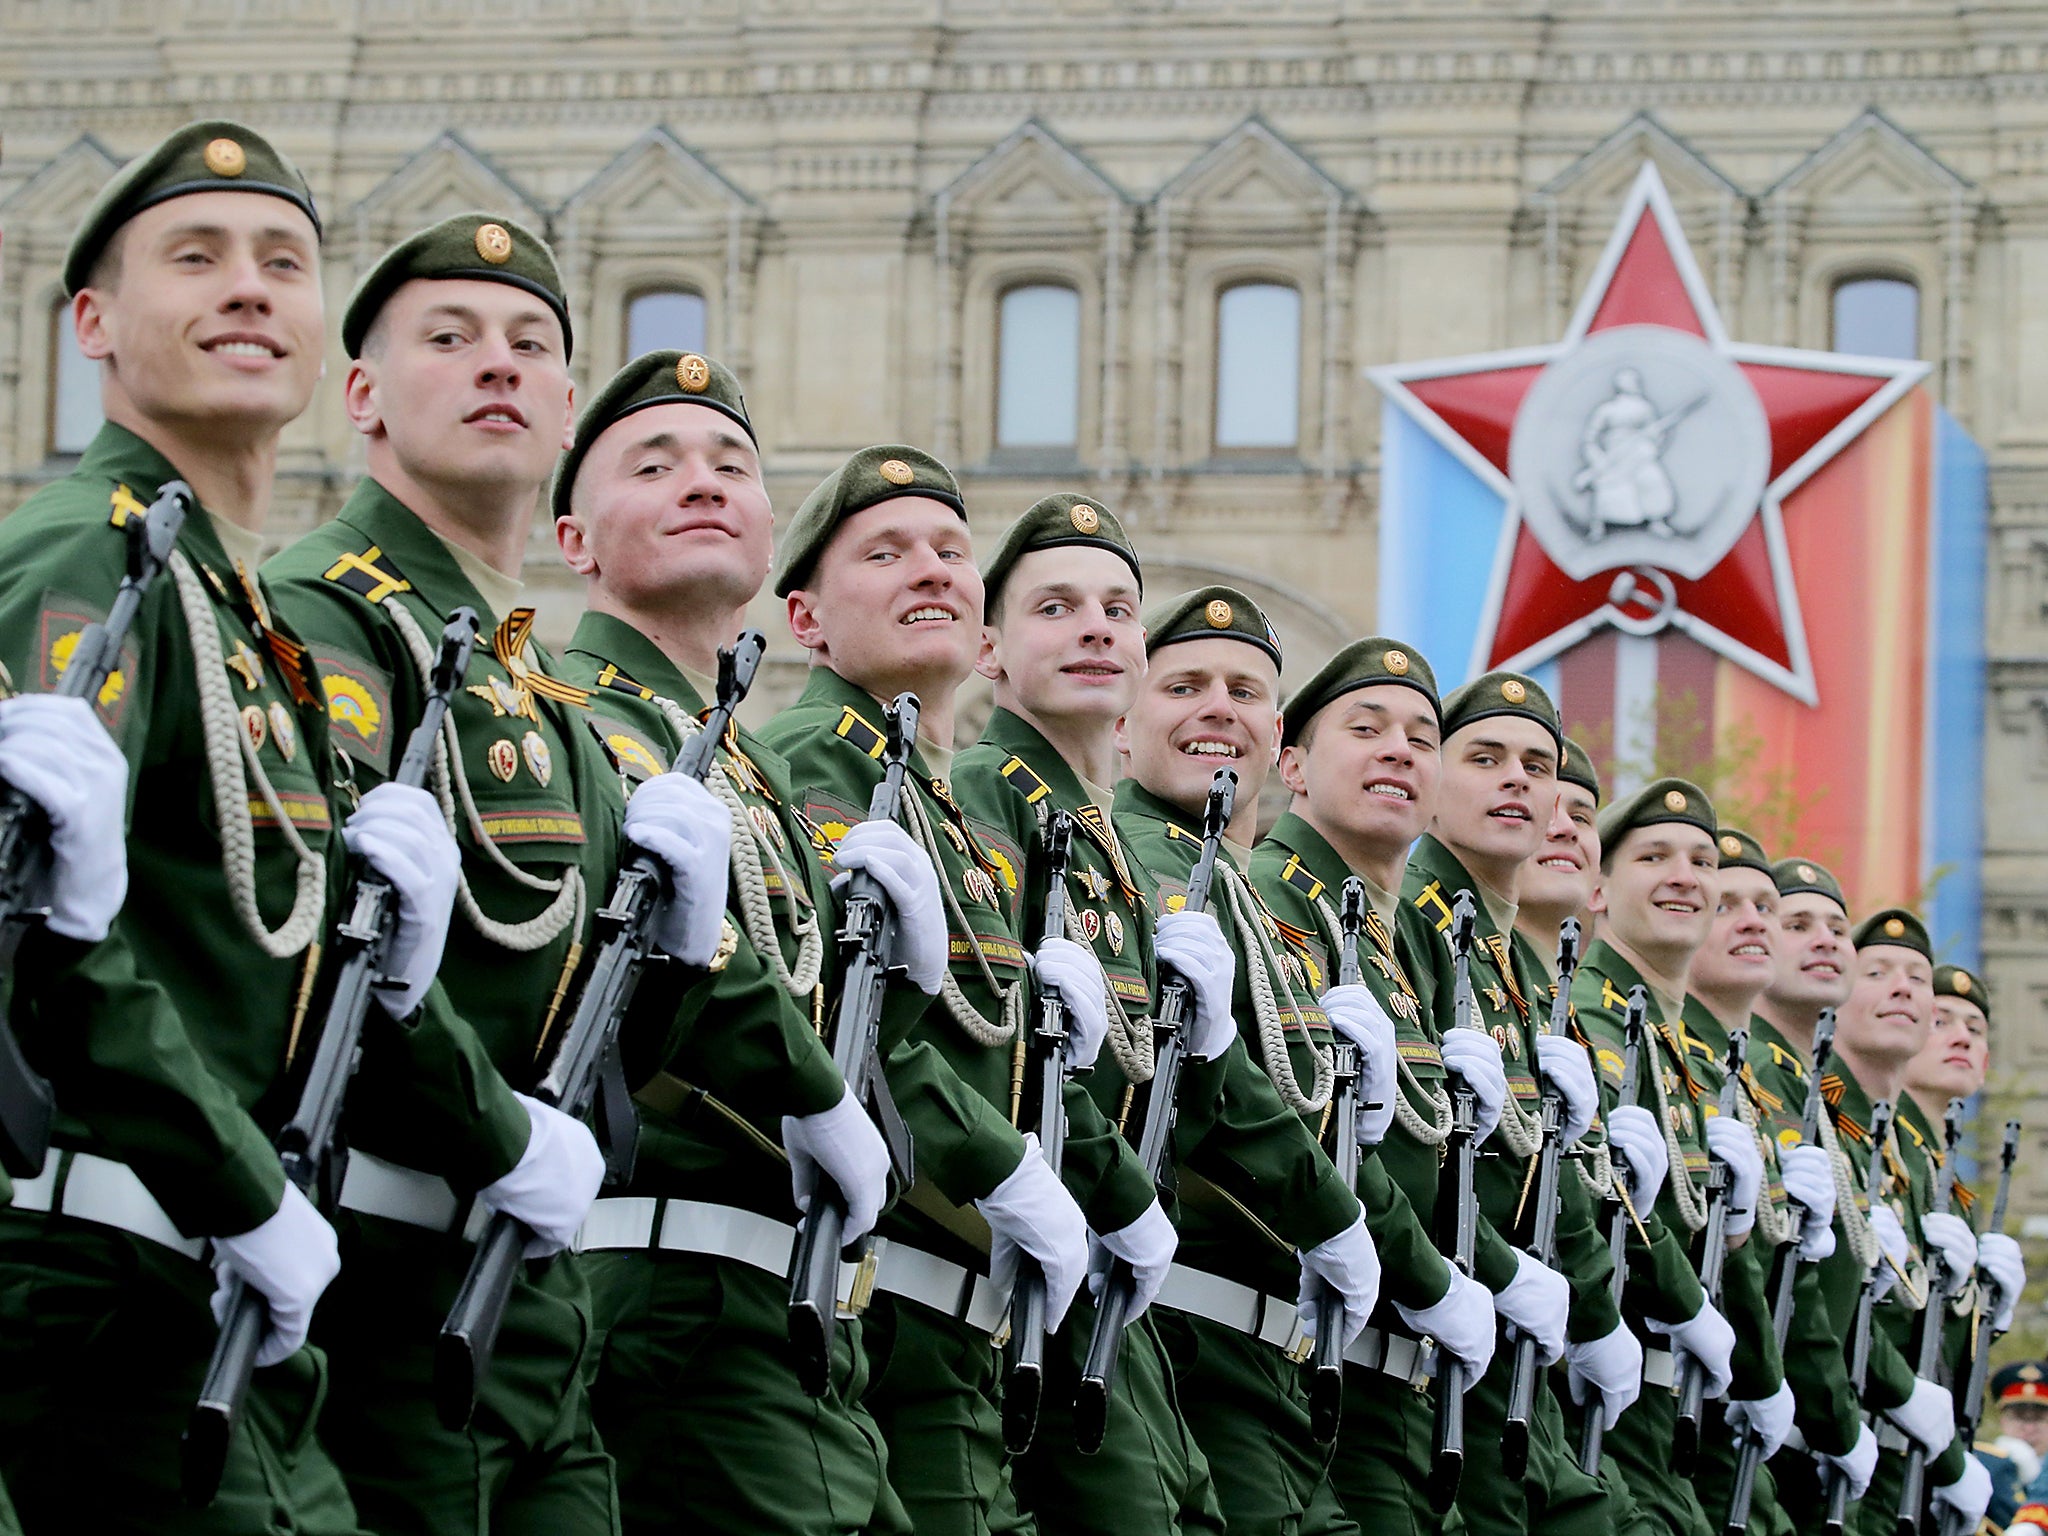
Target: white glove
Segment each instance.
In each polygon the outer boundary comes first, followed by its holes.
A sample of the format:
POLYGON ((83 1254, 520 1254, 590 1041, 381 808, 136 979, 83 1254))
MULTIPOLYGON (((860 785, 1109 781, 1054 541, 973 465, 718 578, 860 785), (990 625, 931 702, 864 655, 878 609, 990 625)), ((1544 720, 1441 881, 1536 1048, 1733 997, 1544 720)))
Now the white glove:
POLYGON ((1779 1148, 1780 1177, 1788 1197, 1798 1202, 1803 1212, 1798 1258, 1808 1263, 1819 1262, 1833 1255, 1836 1241, 1833 1226, 1836 1190, 1829 1153, 1820 1146, 1804 1144, 1779 1148))
POLYGON ((1460 1077, 1473 1094, 1477 1110, 1475 1145, 1483 1144, 1498 1126, 1508 1093, 1499 1043, 1484 1030, 1460 1027, 1445 1031, 1439 1047, 1446 1066, 1460 1077))
POLYGON ((1896 1268, 1902 1270, 1908 1261, 1909 1249, 1904 1230, 1895 1212, 1888 1206, 1880 1202, 1873 1204, 1869 1213, 1869 1224, 1878 1241, 1882 1255, 1893 1260, 1888 1265, 1881 1256, 1876 1265, 1876 1299, 1883 1300, 1897 1280, 1896 1268))
POLYGON ((644 781, 628 800, 623 829, 625 839, 660 862, 669 877, 668 899, 657 909, 652 936, 657 946, 673 958, 694 966, 707 966, 717 953, 724 923, 732 830, 729 810, 701 783, 686 775, 666 773, 644 781))
POLYGON ((1705 1129, 1711 1155, 1728 1164, 1731 1182, 1725 1198, 1725 1235, 1731 1239, 1748 1233, 1754 1226, 1763 1177, 1762 1155, 1754 1133, 1738 1117, 1716 1115, 1706 1119, 1705 1129))
POLYGON ((1107 1276, 1110 1256, 1121 1258, 1131 1266, 1136 1287, 1129 1319, 1134 1320, 1151 1304, 1166 1279, 1178 1242, 1177 1231, 1155 1199, 1138 1217, 1124 1227, 1108 1233, 1090 1236, 1089 1281, 1091 1295, 1099 1296, 1107 1276))
POLYGON ((1443 1298, 1427 1308, 1411 1309, 1396 1302, 1395 1311, 1417 1335, 1434 1338, 1442 1349, 1462 1363, 1468 1381, 1477 1381, 1490 1367, 1497 1343, 1497 1322, 1493 1292, 1453 1267, 1450 1286, 1443 1298))
POLYGON ((886 1201, 890 1162, 887 1146, 870 1116, 847 1090, 830 1109, 803 1116, 782 1116, 781 1138, 791 1166, 794 1202, 799 1210, 808 1213, 817 1177, 828 1177, 843 1198, 846 1209, 844 1242, 852 1243, 872 1229, 886 1201))
POLYGON ((1991 1319, 1991 1327, 1998 1332, 2010 1331, 2016 1307, 2024 1289, 2026 1274, 2020 1248, 2016 1241, 2002 1233, 1990 1233, 1979 1239, 1977 1245, 1978 1269, 1998 1287, 1998 1309, 1991 1319))
POLYGON ((416 1009, 438 972, 460 873, 460 851, 437 802, 425 789, 388 782, 373 786, 341 827, 344 844, 392 888, 397 915, 379 983, 373 991, 393 1019, 407 1019, 416 1009))
POLYGON ((1948 1389, 1926 1379, 1916 1379, 1910 1397, 1903 1403, 1882 1411, 1895 1427, 1924 1448, 1930 1458, 1940 1455, 1955 1437, 1955 1419, 1953 1399, 1948 1389))
POLYGON ((832 863, 838 873, 832 889, 841 890, 851 871, 864 868, 882 888, 894 911, 897 928, 893 959, 915 986, 931 997, 939 994, 949 963, 949 934, 938 872, 930 857, 902 827, 894 822, 865 821, 850 827, 834 847, 832 863))
POLYGON ((129 765, 86 701, 52 694, 31 694, 0 701, 0 779, 39 805, 49 821, 52 855, 48 927, 57 934, 88 943, 104 939, 125 898, 127 887, 125 823, 129 765))
POLYGON ((1077 1204, 1043 1158, 1035 1132, 1025 1134, 1026 1156, 991 1194, 973 1202, 991 1227, 990 1279, 1000 1288, 1007 1288, 1014 1279, 1020 1252, 1037 1260, 1045 1279, 1048 1330, 1059 1327, 1086 1272, 1088 1257, 1086 1220, 1077 1204))
POLYGON ((588 1126, 552 1107, 522 1094, 515 1094, 526 1110, 530 1124, 530 1138, 515 1168, 479 1192, 478 1198, 490 1209, 515 1217, 534 1234, 523 1249, 526 1259, 546 1257, 570 1246, 601 1186, 605 1172, 603 1156, 588 1126))
POLYGON ((238 1236, 213 1238, 218 1286, 210 1301, 216 1322, 224 1321, 229 1280, 236 1274, 264 1297, 269 1307, 268 1330, 259 1346, 256 1363, 260 1367, 274 1365, 291 1355, 305 1342, 314 1305, 341 1268, 335 1231, 296 1187, 287 1182, 279 1209, 257 1227, 238 1236))
POLYGON ((1575 1404, 1585 1405, 1589 1389, 1600 1392, 1604 1430, 1612 1430, 1623 1413, 1639 1398, 1642 1388, 1643 1348, 1627 1325, 1618 1325, 1606 1337, 1584 1343, 1568 1343, 1565 1352, 1568 1384, 1575 1404))
POLYGON ((1537 1037, 1537 1053, 1540 1073, 1543 1079, 1562 1099, 1563 1117, 1559 1133, 1562 1144, 1568 1146, 1579 1140, 1591 1126, 1599 1108, 1599 1096, 1589 1055, 1581 1044, 1564 1036, 1546 1034, 1537 1037))
POLYGON ((1331 988, 1319 1000, 1334 1029, 1358 1049, 1357 1095, 1360 1106, 1379 1105, 1375 1108, 1362 1108, 1358 1118, 1358 1139, 1363 1146, 1376 1146, 1383 1140, 1395 1116, 1398 1087, 1397 1027, 1372 992, 1361 983, 1331 988))
POLYGON ((1763 1458, 1767 1460, 1782 1448, 1794 1424, 1795 1398, 1789 1384, 1782 1382, 1779 1388, 1770 1398, 1751 1401, 1730 1401, 1725 1407, 1725 1417, 1732 1430, 1738 1431, 1751 1426, 1760 1438, 1763 1458))
POLYGON ((1031 968, 1041 987, 1054 990, 1065 1006, 1070 1020, 1065 1053, 1072 1068, 1078 1072, 1092 1067, 1108 1030, 1106 998, 1107 980, 1095 952, 1071 940, 1057 937, 1045 939, 1030 960, 1031 968))
POLYGON ((1500 1319, 1520 1332, 1536 1338, 1540 1364, 1547 1367, 1564 1355, 1571 1290, 1564 1276, 1517 1249, 1517 1273, 1495 1296, 1495 1307, 1500 1319))
POLYGON ((1211 1060, 1225 1053, 1237 1035, 1231 1007, 1236 975, 1236 955, 1213 914, 1180 912, 1163 913, 1155 927, 1154 948, 1158 964, 1182 976, 1191 987, 1194 1013, 1187 1046, 1188 1054, 1196 1060, 1211 1060))
POLYGON ((1645 1318, 1646 1327, 1669 1338, 1675 1350, 1681 1351, 1697 1362, 1707 1373, 1704 1397, 1713 1398, 1725 1395, 1732 1379, 1732 1352, 1736 1341, 1733 1328, 1711 1303, 1703 1303, 1699 1312, 1691 1319, 1675 1324, 1645 1318))
POLYGON ((1655 1205, 1668 1173, 1670 1151, 1652 1112, 1638 1105, 1619 1105, 1606 1114, 1606 1128, 1610 1148, 1622 1155, 1631 1202, 1638 1214, 1646 1216, 1655 1205))
POLYGON ((1868 1490, 1878 1458, 1879 1449, 1876 1437, 1867 1423, 1860 1423, 1857 1440, 1849 1451, 1839 1456, 1815 1452, 1814 1459, 1821 1464, 1839 1469, 1848 1480, 1848 1500, 1853 1503, 1861 1499, 1868 1490))
POLYGON ((1932 1504, 1953 1509, 1958 1515, 1958 1527, 1965 1531, 1975 1531, 1987 1511, 1993 1490, 1989 1471, 1973 1454, 1963 1457, 1963 1472, 1955 1482, 1935 1487, 1932 1493, 1932 1504))
POLYGON ((1322 1290, 1318 1282, 1333 1289, 1341 1302, 1343 1314, 1343 1343, 1347 1348, 1365 1326, 1378 1300, 1381 1283, 1381 1263, 1362 1216, 1350 1227, 1299 1255, 1301 1275, 1297 1309, 1305 1332, 1314 1335, 1316 1304, 1322 1290))
POLYGON ((1958 1283, 1974 1273, 1978 1260, 1978 1247, 1975 1234, 1959 1216, 1946 1213, 1930 1213, 1921 1219, 1921 1231, 1924 1245, 1931 1250, 1939 1249, 1949 1275, 1958 1283))

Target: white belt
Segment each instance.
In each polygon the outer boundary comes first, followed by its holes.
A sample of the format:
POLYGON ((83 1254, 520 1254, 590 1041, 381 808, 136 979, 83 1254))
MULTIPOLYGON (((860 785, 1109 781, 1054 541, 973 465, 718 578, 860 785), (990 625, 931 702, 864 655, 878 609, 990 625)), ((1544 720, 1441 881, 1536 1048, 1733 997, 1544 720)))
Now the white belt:
POLYGON ((475 1240, 488 1219, 490 1209, 477 1200, 464 1207, 445 1179, 359 1151, 350 1151, 338 1201, 342 1208, 423 1228, 475 1240))
POLYGON ((207 1239, 186 1238, 128 1165, 84 1152, 65 1152, 53 1147, 47 1150, 42 1170, 35 1178, 14 1185, 13 1208, 68 1216, 119 1229, 199 1261, 207 1251, 207 1239))
POLYGON ((1420 1386, 1428 1379, 1426 1355, 1421 1340, 1368 1327, 1345 1349, 1345 1360, 1383 1373, 1412 1385, 1420 1386))
POLYGON ((1676 1380, 1675 1359, 1672 1351, 1646 1348, 1643 1355, 1642 1379, 1645 1386, 1672 1389, 1676 1380))
POLYGON ((1174 1264, 1156 1298, 1158 1304, 1192 1314, 1270 1344, 1297 1359, 1305 1359, 1311 1338, 1302 1331, 1296 1302, 1264 1294, 1255 1288, 1198 1270, 1174 1264))
POLYGON ((876 1238, 874 1246, 880 1259, 874 1288, 916 1302, 994 1335, 1008 1308, 1009 1292, 974 1270, 899 1243, 876 1238))
MULTIPOLYGON (((594 1201, 573 1247, 580 1251, 674 1251, 728 1259, 779 1277, 788 1276, 797 1234, 794 1226, 751 1211, 717 1204, 651 1197, 613 1197, 594 1201)), ((841 1262, 836 1291, 842 1309, 850 1298, 859 1265, 841 1262)))

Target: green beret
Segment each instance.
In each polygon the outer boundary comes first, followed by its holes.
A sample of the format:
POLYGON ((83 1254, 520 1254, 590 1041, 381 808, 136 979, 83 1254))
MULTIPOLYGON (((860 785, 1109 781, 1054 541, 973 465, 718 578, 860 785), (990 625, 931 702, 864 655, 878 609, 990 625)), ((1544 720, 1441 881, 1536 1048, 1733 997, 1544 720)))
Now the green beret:
POLYGON ((1946 964, 1935 967, 1933 977, 1933 989, 1936 997, 1949 996, 1971 1003, 1981 1010, 1988 1021, 1991 1015, 1989 993, 1982 979, 1964 967, 1946 964))
POLYGON ((1103 548, 1119 556, 1129 567, 1142 595, 1142 572, 1133 546, 1119 519, 1100 502, 1078 493, 1055 493, 1040 499, 1007 529, 983 570, 987 609, 993 611, 1003 585, 1015 564, 1026 554, 1038 550, 1070 546, 1103 548))
POLYGON ((574 351, 565 289, 552 251, 544 240, 506 216, 484 212, 458 213, 410 236, 387 251, 356 285, 343 314, 342 339, 347 357, 359 358, 363 341, 390 295, 411 280, 476 280, 500 282, 526 291, 545 301, 561 321, 566 356, 574 351))
POLYGON ((133 216, 171 198, 197 193, 227 190, 260 193, 282 198, 305 212, 318 235, 321 226, 310 189, 297 167, 252 129, 227 119, 192 123, 166 137, 149 152, 128 162, 104 187, 83 218, 66 251, 63 274, 67 298, 87 287, 93 266, 118 229, 133 216))
POLYGON ((1177 642, 1228 637, 1248 643, 1268 654, 1278 668, 1283 663, 1278 635, 1262 610, 1245 594, 1228 586, 1212 585, 1174 598, 1145 616, 1147 656, 1152 656, 1160 647, 1177 642))
POLYGON ((1770 868, 1781 898, 1802 893, 1820 894, 1833 900, 1847 914, 1847 904, 1842 888, 1831 872, 1812 860, 1794 856, 1776 861, 1770 868))
POLYGON ((1662 824, 1688 824, 1714 837, 1718 831, 1715 814, 1706 793, 1687 780, 1669 777, 1651 782, 1626 799, 1611 806, 1599 817, 1598 828, 1603 852, 1612 853, 1628 833, 1639 828, 1662 824))
POLYGON ((571 444, 559 466, 552 494, 553 515, 558 519, 570 513, 570 494, 580 465, 595 441, 613 424, 634 413, 657 405, 686 404, 706 406, 731 418, 759 448, 737 378, 727 367, 700 354, 661 349, 632 360, 608 381, 579 419, 571 444))
POLYGON ((1568 737, 1563 742, 1564 750, 1558 773, 1559 780, 1577 785, 1590 793, 1597 808, 1603 796, 1603 788, 1597 771, 1586 749, 1575 740, 1568 737))
POLYGON ((818 556, 838 526, 849 517, 892 499, 911 497, 930 498, 949 506, 965 521, 967 513, 959 486, 950 469, 926 451, 902 445, 877 445, 859 450, 828 476, 803 500, 782 547, 773 580, 776 595, 785 597, 805 583, 818 556))
POLYGON ((1758 841, 1746 832, 1734 827, 1723 825, 1718 831, 1717 842, 1720 869, 1743 868, 1755 870, 1775 880, 1774 868, 1758 841))
POLYGON ((1887 908, 1868 917, 1852 931, 1851 942, 1858 951, 1870 947, 1898 947, 1911 950, 1931 960, 1931 941, 1924 925, 1917 916, 1903 908, 1887 908))
POLYGON ((1345 646, 1301 686, 1285 706, 1282 745, 1293 745, 1315 714, 1344 695, 1365 688, 1389 684, 1410 687, 1424 696, 1441 723, 1441 707, 1432 668, 1417 649, 1385 637, 1370 637, 1345 646))
POLYGON ((1482 719, 1494 716, 1520 716, 1544 726, 1561 745, 1563 738, 1561 723, 1555 705, 1541 686, 1526 675, 1507 672, 1491 672, 1462 686, 1444 700, 1441 714, 1446 737, 1482 719))

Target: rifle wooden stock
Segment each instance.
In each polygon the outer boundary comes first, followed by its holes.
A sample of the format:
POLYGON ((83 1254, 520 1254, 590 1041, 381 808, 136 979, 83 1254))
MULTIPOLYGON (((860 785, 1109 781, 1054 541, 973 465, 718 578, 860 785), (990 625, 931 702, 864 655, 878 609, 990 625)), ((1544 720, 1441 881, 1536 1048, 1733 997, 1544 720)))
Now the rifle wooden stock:
MULTIPOLYGON (((346 1160, 336 1144, 348 1086, 360 1061, 362 1030, 384 970, 398 913, 392 886, 364 864, 355 871, 344 920, 337 926, 334 944, 341 957, 332 994, 294 1113, 277 1134, 276 1146, 287 1180, 330 1212, 334 1211, 346 1160)), ((181 1445, 181 1481, 185 1497, 196 1506, 210 1503, 217 1492, 231 1439, 269 1323, 269 1305, 262 1294, 237 1274, 230 1280, 221 1327, 181 1445)), ((463 606, 452 613, 443 631, 424 707, 392 781, 415 788, 424 787, 449 704, 470 660, 479 629, 475 611, 463 606)))
MULTIPOLYGON (((165 566, 192 505, 192 492, 183 480, 167 481, 142 517, 131 516, 124 526, 127 566, 105 621, 89 624, 79 633, 53 694, 94 702, 120 663, 120 654, 148 589, 165 566)), ((22 792, 0 781, 0 975, 9 970, 27 926, 46 917, 46 889, 51 867, 50 827, 41 805, 22 792)), ((49 1145, 54 1099, 49 1083, 30 1065, 10 1027, 0 1017, 0 1169, 21 1180, 41 1173, 49 1145)))
MULTIPOLYGON (((595 915, 594 928, 602 937, 570 1023, 532 1097, 576 1119, 588 1114, 618 1048, 618 1033, 645 969, 663 959, 652 939, 653 922, 667 896, 664 872, 657 859, 628 847, 607 905, 595 915)), ((437 1339, 432 1388, 438 1417, 451 1430, 466 1426, 489 1370, 498 1333, 532 1232, 515 1216, 496 1211, 480 1233, 470 1266, 437 1339)), ((716 699, 700 732, 684 744, 670 770, 701 781, 709 774, 734 713, 750 687, 766 644, 759 631, 747 630, 732 647, 721 649, 716 699)), ((607 1159, 607 1183, 631 1176, 631 1128, 614 1127, 626 1150, 607 1159)))
MULTIPOLYGON (((1124 1332, 1136 1294, 1135 1277, 1127 1260, 1112 1259, 1104 1284, 1083 1366, 1075 1406, 1076 1444, 1085 1455, 1100 1449, 1106 1429, 1108 1406, 1124 1332)), ((1139 1146, 1140 1163, 1156 1187, 1170 1149, 1179 1074, 1185 1057, 1184 1017, 1193 1000, 1191 984, 1178 974, 1169 974, 1162 984, 1154 1017, 1156 1070, 1147 1088, 1144 1123, 1139 1146)), ((1235 804, 1236 771, 1224 768, 1215 771, 1206 803, 1201 851, 1189 877, 1183 911, 1205 911, 1221 841, 1235 804)))
MULTIPOLYGON (((1648 999, 1646 990, 1640 984, 1630 989, 1624 1019, 1624 1072, 1617 1104, 1626 1105, 1636 1103, 1641 1057, 1646 1044, 1648 999)), ((1631 1217, 1624 1193, 1627 1175, 1624 1167, 1616 1169, 1617 1195, 1609 1204, 1608 1244, 1611 1267, 1610 1298, 1619 1310, 1626 1281, 1626 1246, 1631 1217)), ((1603 1394, 1589 1387, 1584 1413, 1578 1465, 1589 1476, 1598 1477, 1605 1427, 1603 1394)))
MULTIPOLYGON (((1851 1337, 1849 1383, 1854 1399, 1861 1403, 1868 1380, 1873 1313, 1879 1287, 1879 1276, 1887 1261, 1881 1249, 1861 1286, 1851 1337)), ((1867 1208, 1874 1209, 1881 1198, 1884 1172, 1884 1146, 1892 1125, 1893 1107, 1889 1100, 1880 1100, 1873 1108, 1866 1187, 1867 1208)), ((1824 1465, 1822 1471, 1825 1504, 1824 1529, 1826 1536, 1842 1536, 1846 1523, 1850 1480, 1839 1467, 1824 1465)))

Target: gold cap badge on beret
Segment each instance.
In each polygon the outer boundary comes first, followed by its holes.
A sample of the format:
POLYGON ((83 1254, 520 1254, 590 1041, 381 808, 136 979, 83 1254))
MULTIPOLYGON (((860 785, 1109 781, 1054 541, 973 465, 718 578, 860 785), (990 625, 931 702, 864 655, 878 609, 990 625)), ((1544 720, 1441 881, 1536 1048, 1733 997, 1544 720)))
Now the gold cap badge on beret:
POLYGON ((479 257, 494 265, 502 265, 510 259, 513 253, 513 240, 511 234, 503 225, 493 222, 487 222, 478 227, 474 236, 474 244, 479 257))
POLYGON ((1720 840, 1720 848, 1722 853, 1730 857, 1738 856, 1742 850, 1742 845, 1739 839, 1731 835, 1724 835, 1720 840))
POLYGON ((1667 792, 1663 798, 1665 807, 1672 812, 1680 812, 1686 809, 1688 799, 1682 791, 1674 789, 1667 792))
POLYGON ((878 466, 878 471, 882 478, 891 484, 899 486, 911 484, 916 476, 908 464, 899 459, 887 459, 878 466))
POLYGON ((1969 995, 1973 988, 1973 981, 1970 975, 1965 972, 1958 971, 1954 977, 1952 984, 1956 993, 1965 996, 1969 995))
POLYGON ((688 393, 701 393, 709 386, 712 377, 711 366, 705 358, 695 353, 685 353, 675 364, 675 375, 678 386, 688 393))
POLYGON ((241 145, 232 138, 221 137, 210 140, 203 153, 203 164, 215 175, 232 178, 241 176, 247 167, 247 156, 241 145))
POLYGON ((1388 672, 1396 676, 1405 676, 1410 669, 1410 662, 1405 652, 1395 649, 1386 651, 1382 659, 1382 664, 1388 672))
POLYGON ((1517 680, 1510 678, 1503 682, 1500 689, 1502 697, 1511 704, 1520 704, 1526 700, 1526 687, 1517 680))
POLYGON ((1211 627, 1219 629, 1229 628, 1234 617, 1231 605, 1221 598, 1210 601, 1205 607, 1205 620, 1211 627))
POLYGON ((1887 936, 1895 938, 1904 936, 1906 930, 1904 922, 1898 918, 1893 918, 1886 921, 1884 925, 1884 931, 1887 936))
POLYGON ((1100 526, 1100 517, 1094 507, 1084 502, 1077 502, 1070 510, 1070 521, 1076 531, 1085 535, 1096 533, 1100 526))
POLYGON ((1802 863, 1798 868, 1797 874, 1801 880, 1810 882, 1816 879, 1816 872, 1812 866, 1802 863))

